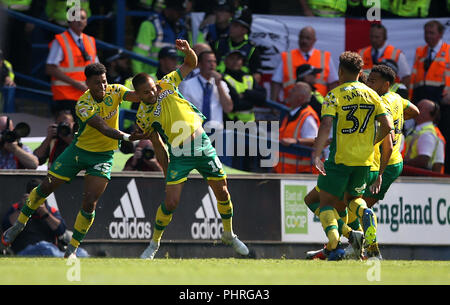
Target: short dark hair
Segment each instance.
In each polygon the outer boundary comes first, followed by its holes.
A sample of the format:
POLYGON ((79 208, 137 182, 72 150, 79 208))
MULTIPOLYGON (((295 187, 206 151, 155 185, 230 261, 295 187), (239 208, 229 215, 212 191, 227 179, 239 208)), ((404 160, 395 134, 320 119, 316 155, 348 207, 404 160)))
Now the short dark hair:
POLYGON ((100 63, 93 63, 86 66, 84 71, 86 78, 87 79, 93 76, 99 75, 106 74, 106 69, 104 65, 100 63))
POLYGON ((380 23, 372 23, 370 27, 370 29, 379 29, 383 30, 384 40, 387 40, 387 30, 385 26, 384 26, 380 23))
POLYGON ((429 26, 436 26, 438 30, 439 34, 443 34, 445 29, 444 25, 438 21, 436 20, 432 20, 425 23, 424 28, 424 29, 429 26))
POLYGON ((198 62, 201 62, 203 59, 203 57, 209 54, 214 54, 214 55, 216 54, 212 51, 208 50, 206 51, 200 52, 200 54, 198 56, 198 62))
POLYGON ((388 81, 391 85, 395 83, 394 82, 396 77, 396 75, 393 69, 388 66, 383 64, 379 64, 379 65, 374 66, 371 71, 372 72, 380 74, 382 78, 386 81, 388 81))
POLYGON ((143 72, 137 74, 133 77, 132 82, 133 86, 135 90, 140 86, 145 83, 147 82, 147 80, 151 78, 147 73, 143 72))
POLYGON ((355 52, 347 51, 345 51, 340 55, 339 60, 339 67, 340 67, 349 72, 353 74, 358 74, 361 70, 363 66, 363 60, 359 54, 355 52))

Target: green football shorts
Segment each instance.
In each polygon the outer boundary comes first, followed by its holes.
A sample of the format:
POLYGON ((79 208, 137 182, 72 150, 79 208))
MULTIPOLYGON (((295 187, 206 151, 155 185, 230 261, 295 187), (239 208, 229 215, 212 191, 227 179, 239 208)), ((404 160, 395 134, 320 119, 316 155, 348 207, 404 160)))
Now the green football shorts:
POLYGON ((383 173, 382 178, 382 184, 380 190, 378 194, 372 194, 369 189, 370 188, 366 188, 364 195, 366 197, 371 197, 380 200, 384 199, 385 195, 387 192, 392 183, 399 177, 402 172, 403 168, 403 162, 398 162, 400 163, 389 165, 388 165, 383 173))
POLYGON ((332 161, 326 160, 324 164, 326 175, 327 176, 319 175, 317 185, 320 190, 323 190, 339 198, 343 198, 344 193, 347 192, 353 196, 359 196, 363 194, 367 184, 366 183, 370 169, 370 166, 348 166, 341 164, 336 164, 332 161))
POLYGON ((113 157, 114 151, 100 152, 91 152, 82 149, 71 143, 64 151, 53 163, 48 173, 55 177, 68 182, 72 180, 81 170, 86 170, 86 175, 98 176, 106 178, 110 181, 111 170, 113 162, 113 157))
POLYGON ((170 156, 170 160, 168 166, 168 171, 166 179, 166 183, 169 185, 178 184, 186 181, 189 174, 195 168, 206 180, 221 180, 226 179, 226 174, 213 146, 207 134, 203 132, 200 139, 193 141, 189 147, 183 149, 180 156, 180 151, 175 155, 172 148, 169 150, 170 156))

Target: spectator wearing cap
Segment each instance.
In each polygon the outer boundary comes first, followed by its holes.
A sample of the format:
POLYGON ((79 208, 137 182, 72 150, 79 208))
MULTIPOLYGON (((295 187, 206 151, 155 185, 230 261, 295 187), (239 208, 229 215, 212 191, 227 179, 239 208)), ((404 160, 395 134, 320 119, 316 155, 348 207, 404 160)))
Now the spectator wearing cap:
POLYGON ((208 127, 207 131, 213 128, 218 130, 223 129, 223 113, 230 113, 233 109, 233 102, 229 94, 229 90, 227 85, 222 79, 222 75, 216 71, 217 63, 215 54, 211 51, 205 51, 199 54, 198 59, 199 74, 196 76, 181 82, 179 86, 179 89, 182 95, 194 105, 206 118, 204 127, 208 127))
POLYGON ((244 9, 240 15, 233 18, 230 25, 229 36, 218 40, 213 48, 218 61, 218 65, 217 69, 220 73, 224 73, 225 67, 224 59, 231 49, 238 49, 245 54, 245 61, 242 69, 246 73, 252 74, 256 81, 260 83, 261 77, 260 68, 261 66, 260 51, 253 42, 250 41, 248 37, 251 29, 252 19, 251 13, 249 9, 244 9))
MULTIPOLYGON (((317 136, 320 123, 320 120, 317 114, 309 104, 311 97, 311 92, 310 85, 304 82, 297 82, 291 89, 286 99, 286 103, 292 110, 283 119, 279 131, 279 140, 281 145, 286 146, 296 145, 295 144, 312 147, 317 136)), ((316 172, 312 165, 311 158, 307 157, 299 156, 288 153, 280 152, 278 164, 274 168, 275 173, 311 173, 316 172)))
POLYGON ((128 57, 123 53, 118 51, 118 53, 110 57, 105 60, 107 69, 107 80, 109 84, 120 84, 124 85, 129 78, 133 76, 131 69, 130 61, 128 57))
POLYGON ((322 68, 316 68, 308 64, 303 64, 297 68, 296 74, 297 76, 297 82, 304 82, 310 85, 311 89, 311 99, 309 105, 315 110, 319 117, 321 116, 321 110, 324 98, 316 89, 314 85, 315 85, 316 81, 316 75, 322 72, 322 68))
POLYGON ((225 82, 229 85, 230 91, 230 95, 233 101, 233 111, 227 114, 228 119, 235 121, 239 121, 246 122, 255 121, 255 116, 253 110, 253 106, 262 106, 265 104, 266 96, 266 90, 255 81, 252 75, 245 73, 242 69, 243 63, 245 59, 245 54, 239 50, 231 50, 226 56, 224 61, 226 69, 223 78, 225 82))
POLYGON ((409 86, 411 71, 405 56, 403 52, 393 46, 386 43, 387 39, 387 29, 381 24, 377 23, 373 23, 370 28, 369 39, 370 37, 370 46, 360 49, 358 52, 364 61, 363 70, 368 74, 374 65, 381 63, 384 60, 392 60, 396 63, 398 72, 397 74, 396 83, 400 82, 408 86, 409 86))
MULTIPOLYGON (((235 49, 237 50, 230 50, 224 60, 226 69, 223 78, 229 88, 231 98, 233 102, 233 108, 232 112, 227 113, 227 119, 233 121, 240 121, 244 123, 256 121, 255 120, 254 106, 262 106, 265 104, 266 96, 266 90, 255 81, 253 76, 242 71, 242 67, 245 59, 245 55, 242 51, 235 49)), ((243 157, 239 156, 236 151, 232 160, 232 167, 235 168, 246 171, 252 171, 256 164, 256 158, 247 153, 243 157)), ((249 146, 249 141, 245 140, 246 152, 249 146)))
POLYGON ((174 47, 168 46, 167 47, 163 47, 160 51, 158 55, 158 59, 159 63, 156 73, 152 74, 150 74, 154 79, 155 81, 158 80, 162 79, 165 75, 177 69, 179 58, 177 51, 174 47))
MULTIPOLYGON (((15 75, 13 71, 13 68, 11 63, 5 59, 2 50, 0 50, 0 87, 3 86, 11 87, 15 85, 14 81, 15 75)), ((1 93, 0 95, 0 100, 1 98, 1 93)))
MULTIPOLYGON (((140 26, 133 50, 134 52, 143 56, 157 61, 160 50, 164 47, 175 47, 175 40, 180 39, 189 40, 188 28, 186 27, 184 18, 185 12, 184 1, 180 0, 165 0, 165 7, 161 13, 156 13, 152 15, 140 25, 140 26)), ((134 74, 144 72, 148 74, 155 74, 157 70, 157 66, 150 65, 136 60, 132 60, 132 67, 134 74)))
POLYGON ((337 71, 331 59, 331 52, 319 50, 314 47, 316 40, 316 34, 314 28, 308 26, 301 29, 299 33, 299 48, 281 53, 281 59, 280 63, 275 70, 272 76, 271 89, 271 99, 281 101, 286 98, 289 91, 296 82, 296 71, 297 67, 303 64, 309 64, 314 67, 322 69, 322 72, 316 75, 316 82, 314 86, 321 95, 326 96, 327 92, 337 86, 338 82, 338 76, 337 71), (283 98, 279 95, 283 90, 283 98))
POLYGON ((213 47, 218 40, 224 38, 226 39, 228 37, 229 33, 230 22, 233 16, 234 12, 234 8, 231 0, 218 0, 214 12, 215 18, 215 22, 211 24, 206 25, 202 30, 208 44, 213 47))

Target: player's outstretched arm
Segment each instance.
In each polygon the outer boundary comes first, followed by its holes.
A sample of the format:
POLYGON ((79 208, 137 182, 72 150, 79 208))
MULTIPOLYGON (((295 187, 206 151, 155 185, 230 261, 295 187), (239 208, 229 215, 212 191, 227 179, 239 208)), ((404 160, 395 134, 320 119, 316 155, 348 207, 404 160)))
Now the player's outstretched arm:
POLYGON ((88 121, 88 125, 96 129, 101 133, 104 135, 113 139, 131 141, 139 140, 144 138, 145 134, 141 132, 134 132, 130 135, 122 132, 119 130, 109 127, 103 120, 100 116, 96 115, 95 116, 94 116, 88 121))
POLYGON ((127 91, 127 93, 124 99, 125 101, 129 101, 135 103, 140 103, 141 101, 141 100, 135 91, 127 91))
POLYGON ((184 62, 179 69, 180 72, 183 78, 184 79, 192 70, 196 68, 197 64, 197 56, 194 51, 195 50, 192 50, 189 44, 186 40, 177 39, 175 42, 175 45, 177 49, 185 54, 184 62))
POLYGON ((404 120, 407 120, 412 119, 419 115, 420 113, 418 107, 410 102, 409 101, 408 107, 404 109, 404 120))
POLYGON ((168 163, 169 161, 168 154, 166 150, 163 142, 161 138, 157 132, 153 131, 150 135, 150 139, 153 145, 156 157, 163 170, 165 177, 167 174, 168 163))

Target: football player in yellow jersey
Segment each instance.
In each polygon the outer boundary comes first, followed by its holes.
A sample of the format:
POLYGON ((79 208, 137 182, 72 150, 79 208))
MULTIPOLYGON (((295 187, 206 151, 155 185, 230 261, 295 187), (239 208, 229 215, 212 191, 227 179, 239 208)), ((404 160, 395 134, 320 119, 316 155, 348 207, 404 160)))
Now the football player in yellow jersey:
POLYGON ((159 206, 156 214, 155 227, 151 242, 141 255, 142 259, 153 259, 158 250, 163 232, 172 219, 173 212, 179 204, 182 189, 188 175, 193 169, 197 169, 207 181, 217 199, 217 207, 222 219, 224 231, 222 235, 222 241, 226 244, 231 245, 238 254, 245 256, 249 254, 247 246, 237 238, 233 232, 232 225, 233 207, 227 186, 226 175, 211 143, 202 126, 205 117, 188 101, 178 92, 178 85, 197 65, 197 57, 187 41, 178 39, 175 43, 177 49, 185 54, 184 62, 179 69, 168 74, 155 84, 151 77, 144 73, 137 74, 133 79, 133 85, 142 101, 136 117, 136 122, 143 132, 150 135, 152 142, 158 133, 168 145, 168 156, 157 156, 158 160, 163 159, 170 161, 165 167, 166 181, 166 194, 164 202, 159 206))
POLYGON ((393 124, 389 118, 378 94, 367 86, 357 81, 363 64, 362 58, 355 52, 345 52, 340 55, 338 72, 340 85, 329 92, 325 98, 322 108, 322 119, 312 156, 313 162, 320 173, 318 180, 318 186, 320 190, 320 211, 319 218, 329 241, 323 253, 330 260, 338 260, 343 258, 345 251, 338 247, 339 237, 337 215, 334 208, 341 197, 346 199, 349 209, 363 218, 364 237, 369 245, 376 240, 376 216, 361 197, 366 187, 366 179, 374 157, 373 146, 384 138, 393 128, 393 124), (322 152, 327 143, 330 131, 333 126, 333 138, 330 147, 329 157, 324 164, 321 160, 322 152), (375 121, 380 122, 380 128, 375 130, 375 121))
MULTIPOLYGON (((401 141, 401 137, 404 121, 405 120, 413 118, 419 114, 418 108, 407 100, 403 98, 395 92, 391 92, 390 88, 394 82, 396 76, 394 71, 385 64, 374 66, 368 77, 367 85, 377 92, 382 99, 386 107, 390 109, 394 125, 394 130, 391 137, 386 137, 383 141, 380 149, 379 145, 375 145, 375 155, 373 164, 370 171, 369 183, 371 186, 366 189, 363 198, 366 202, 368 207, 370 208, 379 201, 383 199, 390 186, 397 178, 401 174, 403 167, 403 160, 400 149, 401 141)), ((378 243, 376 241, 367 248, 367 256, 381 258, 378 243)))
POLYGON ((88 89, 78 100, 75 109, 79 125, 79 129, 72 143, 54 162, 48 172, 47 178, 38 186, 32 190, 15 224, 2 234, 2 244, 8 247, 24 228, 28 220, 39 206, 44 203, 47 197, 63 184, 69 182, 82 170, 86 170, 82 204, 74 225, 73 235, 65 253, 65 257, 71 257, 76 256, 76 250, 88 231, 94 220, 96 204, 109 183, 114 150, 118 148, 120 140, 132 141, 144 138, 144 133, 134 132, 130 135, 118 130, 118 112, 120 103, 124 100, 135 102, 141 101, 134 91, 130 91, 122 85, 107 85, 105 66, 99 63, 95 63, 85 67, 86 82, 88 89))

